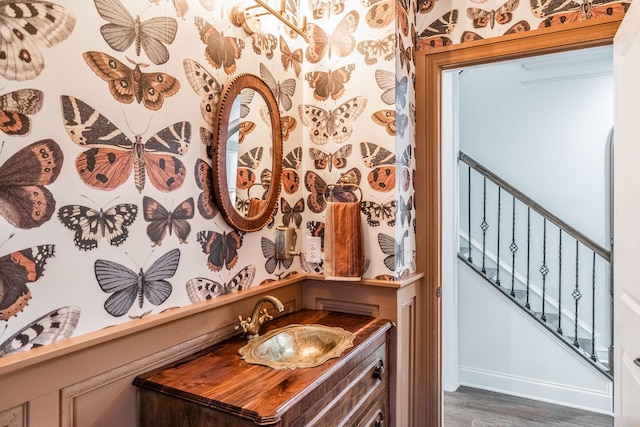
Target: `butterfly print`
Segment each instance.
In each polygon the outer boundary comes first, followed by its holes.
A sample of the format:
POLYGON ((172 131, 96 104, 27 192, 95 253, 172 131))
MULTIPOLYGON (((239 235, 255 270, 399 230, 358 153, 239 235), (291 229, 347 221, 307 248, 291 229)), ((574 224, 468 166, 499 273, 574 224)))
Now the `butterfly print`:
POLYGON ((26 284, 34 282, 44 275, 44 268, 48 258, 54 256, 55 248, 53 244, 36 246, 13 252, 7 255, 0 257, 0 320, 8 320, 10 317, 15 316, 26 306, 31 298, 31 293, 26 284))
POLYGON ((329 70, 328 72, 320 71, 309 72, 305 74, 305 79, 314 91, 313 95, 316 100, 320 101, 324 101, 331 97, 331 99, 336 100, 342 96, 345 91, 345 83, 349 81, 353 70, 355 69, 355 64, 349 64, 349 65, 341 67, 335 70, 329 70))
POLYGON ((406 114, 398 112, 396 115, 396 120, 395 124, 396 130, 401 139, 404 139, 405 133, 408 128, 409 120, 409 118, 406 114))
POLYGON ((409 73, 413 59, 412 47, 410 46, 405 48, 404 43, 401 36, 398 40, 399 48, 398 46, 399 51, 399 55, 401 67, 405 67, 406 64, 407 73, 409 73))
POLYGON ((384 260, 385 266, 390 270, 395 271, 403 267, 405 262, 404 257, 404 240, 408 235, 408 230, 406 230, 398 243, 393 237, 380 232, 377 237, 378 239, 379 247, 386 256, 384 260))
POLYGON ((207 60, 214 68, 218 69, 222 67, 226 74, 233 74, 237 68, 236 60, 240 58, 245 45, 243 40, 237 38, 224 36, 224 32, 219 32, 214 26, 199 17, 195 17, 195 24, 197 28, 202 42, 206 45, 205 50, 205 56, 207 60))
POLYGON ((206 152, 207 158, 211 160, 213 157, 213 138, 214 138, 213 134, 210 130, 200 126, 200 134, 201 142, 204 147, 206 152))
POLYGON ((160 191, 169 192, 181 187, 186 174, 184 164, 175 156, 186 154, 190 143, 191 127, 188 122, 178 122, 160 131, 143 143, 139 134, 132 141, 118 129, 115 125, 89 105, 78 99, 63 95, 61 101, 65 128, 73 141, 78 145, 91 147, 76 157, 76 168, 81 178, 88 186, 102 190, 113 190, 126 182, 133 171, 136 188, 140 194, 145 184, 145 178, 147 174, 153 186, 160 191))
POLYGON ((337 15, 343 12, 345 8, 345 0, 312 0, 311 4, 312 14, 314 19, 330 18, 332 14, 337 15))
POLYGON ((330 172, 334 166, 338 169, 342 169, 346 167, 347 163, 347 159, 352 153, 352 144, 347 144, 332 153, 325 153, 324 151, 314 148, 309 148, 309 154, 314 163, 316 169, 326 169, 327 167, 330 172))
POLYGON ((201 231, 197 233, 197 241, 201 244, 203 253, 208 254, 207 266, 211 271, 220 271, 224 266, 228 270, 232 269, 236 264, 238 260, 238 255, 237 250, 241 247, 243 239, 244 232, 234 230, 228 233, 224 232, 221 234, 214 231, 201 231))
POLYGON ((358 43, 357 48, 358 52, 364 56, 365 64, 370 65, 376 64, 379 57, 386 61, 389 61, 395 57, 396 33, 392 33, 379 40, 365 40, 358 43))
POLYGON ((293 207, 288 203, 286 199, 281 198, 281 211, 283 215, 283 224, 288 227, 292 221, 294 224, 295 222, 296 228, 300 229, 302 222, 302 212, 304 212, 304 198, 300 198, 294 205, 293 207))
POLYGON ((161 108, 165 98, 175 95, 180 87, 179 81, 174 77, 162 72, 144 73, 139 69, 147 64, 134 63, 136 68, 132 69, 123 63, 105 53, 90 51, 82 54, 86 62, 96 75, 106 81, 113 97, 119 102, 127 104, 132 103, 134 99, 139 103, 143 103, 146 108, 154 111, 161 108))
POLYGON ((256 268, 254 265, 248 265, 241 270, 236 274, 227 282, 217 282, 213 280, 200 277, 187 280, 186 289, 189 300, 194 303, 210 300, 219 296, 249 288, 253 285, 256 268))
POLYGON ((0 38, 0 75, 8 80, 17 81, 22 81, 34 79, 39 75, 45 66, 44 59, 38 45, 46 47, 52 47, 67 39, 75 27, 75 16, 64 7, 50 2, 37 1, 3 1, 0 10, 0 30, 3 34, 0 38))
MULTIPOLYGON (((313 213, 320 213, 325 210, 327 201, 325 195, 327 192, 327 183, 318 174, 312 171, 305 172, 305 187, 310 193, 307 199, 307 206, 313 213)), ((353 191, 353 187, 347 186, 334 186, 332 193, 333 200, 340 202, 357 202, 359 198, 357 194, 353 191)), ((359 169, 353 168, 344 173, 349 176, 352 183, 358 185, 360 184, 361 176, 359 169)))
POLYGON ((0 346, 0 357, 14 353, 23 352, 57 342, 71 337, 77 325, 81 311, 79 307, 75 306, 66 306, 52 311, 42 316, 18 331, 3 342, 0 346))
POLYGON ((248 211, 251 199, 247 198, 243 198, 237 194, 236 193, 236 197, 235 206, 237 211, 245 215, 248 211))
POLYGON ((324 275, 324 261, 322 260, 318 263, 310 262, 307 260, 306 253, 300 253, 301 260, 300 261, 302 269, 305 273, 319 275, 324 275))
POLYGON ((366 21, 369 26, 373 28, 384 28, 390 25, 396 19, 404 37, 408 35, 409 26, 407 13, 408 9, 408 0, 361 0, 363 5, 370 8, 365 16, 366 21))
POLYGON ((426 14, 430 12, 434 7, 437 0, 417 0, 417 7, 418 13, 422 14, 426 14))
POLYGON ((511 21, 513 16, 512 14, 519 5, 519 0, 508 0, 508 1, 495 10, 486 10, 479 8, 471 7, 473 8, 467 8, 467 15, 473 22, 473 28, 485 28, 488 24, 492 30, 496 22, 502 25, 511 21))
POLYGON ((62 151, 56 142, 50 139, 45 139, 29 145, 21 149, 4 162, 0 167, 0 214, 14 227, 22 229, 30 229, 41 225, 49 220, 55 210, 55 200, 52 194, 45 186, 54 182, 60 173, 63 163, 63 155, 62 151))
POLYGON ((324 252, 324 239, 325 223, 318 221, 307 221, 307 227, 312 237, 320 237, 321 243, 321 251, 324 252))
POLYGON ((454 29, 457 23, 458 17, 458 10, 455 9, 448 12, 433 22, 419 34, 417 49, 421 50, 443 46, 447 46, 452 44, 451 38, 445 36, 451 33, 454 29))
POLYGON ((113 246, 120 246, 127 238, 129 233, 127 227, 133 224, 137 216, 138 210, 137 205, 125 203, 116 205, 104 210, 102 208, 98 210, 80 205, 68 205, 61 207, 58 211, 58 218, 63 225, 74 232, 74 243, 77 248, 84 251, 94 249, 98 246, 98 242, 101 238, 105 238, 113 246))
POLYGON ((382 204, 372 201, 361 201, 360 206, 361 212, 366 215, 369 226, 375 227, 379 226, 382 221, 386 222, 390 226, 394 226, 396 219, 397 203, 394 199, 390 201, 382 204))
POLYGON ((614 0, 571 0, 560 3, 547 0, 530 0, 531 10, 536 17, 542 18, 546 18, 540 23, 539 28, 549 27, 555 25, 582 21, 592 19, 625 14, 631 2, 616 1, 614 0))
MULTIPOLYGON (((363 142, 360 144, 362 155, 362 161, 368 167, 374 168, 368 175, 367 179, 372 189, 382 192, 389 192, 395 188, 397 175, 396 156, 388 150, 378 145, 368 142, 363 142)), ((398 163, 401 168, 400 181, 402 188, 407 192, 410 181, 410 177, 408 167, 411 160, 411 147, 408 145, 398 163)))
POLYGON ((201 159, 197 159, 195 167, 195 175, 196 183, 199 189, 202 190, 198 198, 198 210, 202 217, 206 219, 212 219, 217 215, 219 211, 213 197, 212 178, 212 167, 201 159))
POLYGON ((301 66, 303 58, 301 48, 291 51, 285 39, 280 35, 280 42, 281 60, 284 70, 284 71, 288 71, 290 68, 293 69, 297 78, 300 74, 301 70, 301 66))
POLYGON ((252 169, 257 169, 259 166, 262 158, 264 147, 256 147, 239 156, 236 178, 236 187, 240 189, 247 190, 255 183, 256 175, 252 169))
POLYGON ((396 110, 380 110, 373 113, 371 117, 374 122, 379 125, 384 127, 387 133, 391 136, 396 136, 396 110))
POLYGON ((272 59, 276 47, 278 42, 275 35, 268 33, 255 33, 251 35, 252 41, 252 45, 253 49, 256 54, 260 54, 264 52, 267 59, 272 59))
POLYGON ((147 229, 147 234, 152 242, 152 246, 161 245, 164 238, 168 232, 170 236, 174 230, 180 244, 186 243, 191 230, 188 220, 194 218, 194 203, 193 198, 189 198, 182 202, 171 212, 151 197, 144 196, 143 201, 143 212, 145 221, 149 222, 147 229))
POLYGON ((413 202, 413 196, 410 196, 406 202, 406 204, 401 194, 400 196, 399 203, 399 209, 401 220, 401 226, 410 225, 412 216, 413 202))
POLYGON ((293 263, 294 258, 278 259, 276 257, 275 243, 266 237, 261 237, 261 247, 263 255, 266 259, 265 265, 265 269, 269 274, 273 274, 276 268, 281 268, 286 269, 290 268, 293 263))
POLYGON ((39 112, 42 106, 44 96, 42 91, 34 89, 21 89, 0 96, 0 130, 6 134, 12 136, 24 136, 30 133, 31 127, 31 119, 27 116, 39 112))
POLYGON ((254 122, 248 121, 243 121, 239 123, 238 133, 239 135, 238 139, 238 143, 243 143, 246 136, 253 132, 256 128, 256 124, 254 122))
MULTIPOLYGON (((240 100, 240 118, 244 118, 250 113, 250 109, 249 105, 252 101, 255 94, 255 90, 250 89, 246 88, 241 91, 240 100)), ((271 123, 269 120, 269 124, 271 123)))
POLYGON ((156 17, 141 21, 139 16, 133 17, 119 0, 93 0, 100 16, 109 22, 100 27, 101 34, 108 45, 116 51, 123 52, 135 43, 136 56, 140 56, 141 47, 151 62, 157 65, 166 63, 169 59, 169 53, 165 45, 171 44, 175 38, 178 26, 176 19, 169 17, 156 17))
POLYGON ((183 59, 183 65, 187 79, 195 92, 202 97, 200 108, 202 116, 207 124, 213 128, 214 116, 215 112, 223 86, 201 65, 190 59, 183 59))
POLYGON ((320 26, 312 23, 308 25, 308 33, 310 38, 310 42, 306 50, 305 55, 308 61, 313 64, 320 62, 326 54, 330 60, 333 53, 341 58, 348 55, 355 49, 356 41, 352 34, 357 29, 359 20, 359 14, 354 9, 341 19, 336 26, 333 32, 329 37, 320 26))
POLYGON ((294 117, 290 116, 281 116, 281 126, 282 138, 283 142, 288 141, 290 134, 296 129, 297 125, 297 121, 294 117))
POLYGON ((145 272, 141 267, 138 273, 118 263, 101 259, 96 260, 94 267, 96 278, 101 289, 106 293, 111 294, 104 303, 105 310, 114 317, 119 317, 129 312, 137 296, 139 309, 143 307, 145 297, 153 305, 158 306, 165 302, 172 292, 172 284, 165 279, 173 277, 177 269, 180 258, 180 249, 174 249, 159 257, 145 272))
POLYGON ((279 83, 274 77, 265 64, 260 63, 260 74, 262 79, 267 85, 273 94, 278 104, 284 111, 288 111, 291 109, 292 105, 291 97, 295 94, 296 86, 296 80, 293 78, 289 78, 279 83))
POLYGON ((298 190, 300 182, 300 178, 297 171, 300 169, 302 161, 302 147, 297 147, 285 155, 282 162, 283 163, 281 188, 288 194, 294 194, 298 190))
POLYGON ((367 99, 361 96, 357 96, 349 100, 332 110, 326 110, 318 106, 312 105, 299 105, 299 112, 303 125, 310 127, 309 136, 312 142, 318 145, 325 145, 330 139, 337 143, 342 143, 349 139, 353 131, 352 122, 356 120, 366 107, 367 99))
POLYGON ((397 103, 401 108, 405 108, 406 104, 406 97, 408 86, 408 80, 407 76, 402 76, 399 81, 394 73, 386 70, 379 69, 375 71, 375 76, 377 84, 383 91, 381 98, 386 104, 391 105, 397 103))
POLYGON ((184 20, 189 8, 188 1, 186 0, 173 0, 172 3, 176 12, 177 16, 183 19, 184 20))

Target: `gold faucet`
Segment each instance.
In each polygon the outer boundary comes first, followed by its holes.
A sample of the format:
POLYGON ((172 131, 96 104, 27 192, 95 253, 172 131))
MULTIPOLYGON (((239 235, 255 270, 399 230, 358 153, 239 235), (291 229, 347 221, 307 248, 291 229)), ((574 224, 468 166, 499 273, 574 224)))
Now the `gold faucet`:
POLYGON ((240 325, 236 326, 236 330, 243 329, 249 339, 256 338, 259 334, 259 330, 261 326, 265 321, 273 319, 273 318, 263 306, 264 302, 269 302, 279 312, 283 312, 285 308, 281 301, 275 297, 270 295, 262 296, 257 302, 253 310, 252 316, 244 319, 239 315, 240 325))

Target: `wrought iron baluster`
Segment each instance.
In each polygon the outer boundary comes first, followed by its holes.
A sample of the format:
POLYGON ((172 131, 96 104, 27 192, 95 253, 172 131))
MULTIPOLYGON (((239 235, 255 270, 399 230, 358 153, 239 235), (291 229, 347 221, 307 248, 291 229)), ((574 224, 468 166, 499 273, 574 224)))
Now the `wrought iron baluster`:
POLYGON ((575 337, 573 345, 577 347, 581 347, 578 340, 578 322, 579 302, 580 298, 581 300, 582 295, 579 289, 579 243, 576 239, 576 251, 575 274, 575 288, 572 293, 575 303, 575 324, 574 335, 575 337))
POLYGON ((500 280, 500 240, 501 218, 501 187, 498 186, 498 201, 497 224, 497 247, 496 278, 496 283, 499 287, 501 285, 500 280))
POLYGON ((473 263, 472 256, 472 250, 471 227, 471 166, 468 166, 468 255, 467 259, 469 263, 473 263))
POLYGON ((543 263, 539 270, 542 276, 542 309, 541 320, 546 321, 545 307, 546 305, 546 277, 549 271, 549 270, 546 264, 546 234, 547 236, 546 229, 546 225, 547 221, 545 217, 543 220, 543 263))
POLYGON ((480 226, 483 232, 482 237, 482 268, 481 270, 483 274, 486 274, 486 269, 485 265, 486 257, 486 232, 489 227, 488 223, 486 221, 486 176, 483 179, 483 220, 480 226))
POLYGON ((557 331, 560 335, 563 333, 561 325, 562 313, 562 230, 563 229, 559 228, 559 256, 558 269, 559 267, 558 274, 558 324, 557 331))
POLYGON ((591 352, 591 360, 598 361, 597 355, 595 351, 595 309, 596 297, 595 293, 596 289, 596 255, 593 251, 592 268, 592 328, 591 347, 592 345, 591 352))
POLYGON ((531 230, 530 213, 530 209, 528 206, 527 211, 527 251, 526 286, 526 301, 525 306, 527 309, 531 309, 529 300, 530 294, 530 252, 531 230))
POLYGON ((515 297, 515 260, 516 252, 518 251, 518 247, 515 241, 515 219, 516 215, 515 210, 515 202, 517 198, 513 197, 512 202, 512 241, 509 247, 511 251, 512 255, 512 261, 511 284, 511 291, 510 293, 512 297, 515 297))

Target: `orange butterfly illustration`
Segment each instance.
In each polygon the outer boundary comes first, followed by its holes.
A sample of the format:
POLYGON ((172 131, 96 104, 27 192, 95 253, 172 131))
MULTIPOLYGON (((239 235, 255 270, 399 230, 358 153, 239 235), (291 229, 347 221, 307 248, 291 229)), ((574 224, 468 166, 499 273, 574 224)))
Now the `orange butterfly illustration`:
POLYGON ((256 54, 260 54, 264 52, 267 59, 273 58, 274 51, 277 45, 277 40, 274 34, 266 33, 255 33, 251 35, 252 41, 252 48, 256 54))
POLYGON ((451 38, 445 36, 451 33, 454 29, 457 23, 458 17, 458 10, 454 9, 446 13, 432 23, 419 34, 417 45, 417 49, 421 50, 443 46, 447 46, 452 44, 451 38))
MULTIPOLYGON (((280 115, 280 122, 282 141, 284 142, 288 141, 290 134, 296 129, 297 125, 297 121, 294 117, 290 116, 284 116, 280 115)), ((271 118, 269 109, 266 107, 260 109, 260 114, 263 121, 269 126, 271 126, 271 118)))
POLYGON ((196 160, 194 175, 197 187, 203 191, 199 194, 197 205, 199 211, 203 218, 208 219, 214 218, 219 212, 217 205, 215 203, 213 195, 213 175, 211 166, 201 159, 196 160))
POLYGON ((338 23, 332 34, 329 37, 320 26, 312 23, 308 25, 308 31, 310 38, 310 43, 306 50, 306 58, 311 63, 319 63, 326 54, 330 60, 333 53, 340 57, 344 57, 350 54, 354 50, 356 43, 353 33, 358 28, 359 19, 359 15, 357 11, 353 10, 343 17, 338 23))
POLYGON ((282 162, 283 166, 282 175, 282 189, 288 194, 294 194, 299 189, 300 179, 297 171, 301 168, 302 147, 297 147, 285 155, 282 162))
POLYGON ((288 71, 291 67, 295 72, 297 78, 301 72, 302 54, 302 50, 301 48, 291 51, 285 39, 280 35, 280 42, 281 60, 284 70, 284 71, 288 71))
POLYGON ((296 228, 300 228, 302 223, 302 213, 305 207, 304 200, 305 199, 301 197, 292 207, 287 201, 287 200, 281 197, 281 211, 283 215, 283 224, 288 227, 292 221, 296 226, 296 228))
POLYGON ((322 71, 314 71, 305 74, 305 79, 314 90, 314 98, 320 101, 325 101, 330 97, 334 100, 338 99, 345 93, 345 83, 349 81, 352 72, 355 68, 355 64, 350 64, 332 71, 330 70, 326 72, 322 71))
POLYGON ((262 159, 264 147, 256 147, 238 157, 238 163, 236 184, 237 188, 245 190, 251 187, 255 182, 256 176, 253 170, 258 168, 262 159))
MULTIPOLYGON (((526 20, 521 20, 513 25, 503 33, 503 35, 514 34, 519 32, 528 31, 530 30, 530 25, 526 20)), ((484 38, 478 34, 472 31, 464 31, 461 37, 461 43, 479 40, 483 40, 484 38)))
POLYGON ((343 12, 345 8, 345 0, 312 0, 311 5, 313 19, 321 19, 325 17, 330 18, 332 14, 335 15, 339 14, 343 12))
POLYGON ((133 172, 136 189, 141 193, 144 187, 147 175, 155 188, 164 192, 172 191, 181 187, 186 175, 185 166, 178 157, 186 153, 190 145, 191 125, 187 122, 178 122, 160 131, 143 143, 139 134, 133 141, 129 138, 109 120, 86 103, 72 96, 61 96, 64 125, 70 137, 77 145, 90 147, 76 158, 76 168, 82 180, 91 187, 103 190, 113 190, 127 181, 133 172))
POLYGON ((396 136, 396 110, 390 110, 386 109, 374 112, 371 117, 374 122, 379 125, 384 127, 387 133, 391 136, 396 136))
POLYGON ((390 25, 396 19, 399 26, 404 36, 408 36, 409 32, 408 11, 408 0, 361 0, 363 5, 370 8, 365 16, 366 21, 369 26, 373 28, 384 28, 390 25))
POLYGON ((352 144, 347 144, 332 153, 327 153, 321 150, 314 148, 309 148, 309 154, 314 163, 316 169, 326 169, 327 167, 330 172, 334 166, 338 169, 342 169, 346 167, 347 163, 347 159, 352 153, 352 144))
POLYGON ((20 89, 0 96, 0 130, 8 135, 26 136, 31 130, 31 120, 28 115, 34 114, 41 110, 44 96, 42 91, 34 89, 20 89))
POLYGON ((244 41, 240 39, 232 37, 226 37, 223 32, 219 32, 214 26, 207 22, 203 18, 195 17, 195 24, 199 32, 201 40, 206 45, 205 50, 205 57, 210 64, 217 69, 222 67, 227 75, 232 74, 237 70, 236 60, 241 57, 241 53, 245 46, 244 41))
POLYGON ((163 72, 143 73, 140 69, 149 65, 130 61, 135 64, 135 68, 131 69, 123 63, 104 53, 93 51, 83 53, 83 58, 96 75, 108 83, 109 89, 114 99, 122 103, 131 104, 134 99, 139 103, 143 103, 146 108, 154 111, 161 108, 165 98, 175 95, 180 87, 179 81, 174 77, 163 72))
POLYGON ((549 0, 530 0, 531 10, 536 17, 541 18, 546 18, 540 23, 539 28, 549 27, 561 24, 577 22, 592 19, 625 14, 631 3, 617 0, 572 0, 561 3, 557 3, 549 0))
POLYGON ((516 10, 519 4, 519 0, 508 0, 508 1, 495 10, 487 10, 479 8, 467 8, 467 16, 472 19, 474 28, 485 28, 488 24, 492 30, 496 22, 499 24, 506 24, 512 20, 512 12, 516 10))
MULTIPOLYGON (((368 182, 372 189, 382 192, 387 192, 391 191, 395 188, 397 176, 396 156, 388 150, 376 144, 369 142, 360 143, 362 159, 365 166, 372 168, 367 177, 368 182)), ((410 183, 410 175, 408 167, 411 160, 411 148, 409 145, 405 150, 399 162, 398 162, 401 167, 400 183, 403 190, 407 191, 410 183)))

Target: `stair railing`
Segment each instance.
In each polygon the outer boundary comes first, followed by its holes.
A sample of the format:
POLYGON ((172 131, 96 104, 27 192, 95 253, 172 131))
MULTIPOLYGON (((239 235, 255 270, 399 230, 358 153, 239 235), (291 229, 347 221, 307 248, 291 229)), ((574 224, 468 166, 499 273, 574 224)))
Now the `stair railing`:
POLYGON ((460 218, 462 242, 459 257, 521 307, 548 328, 551 332, 584 357, 608 377, 612 377, 611 352, 614 336, 610 333, 613 321, 613 302, 611 298, 611 252, 567 223, 513 186, 461 151, 458 159, 468 167, 460 167, 461 171, 467 170, 466 180, 461 177, 460 182, 466 184, 466 194, 460 190, 461 204, 466 204, 466 210, 461 206, 460 212, 465 218, 460 218), (507 249, 510 254, 506 259, 500 259, 501 249, 507 249), (504 206, 504 193, 510 194, 512 200, 504 206), (508 284, 501 280, 501 273, 510 275, 508 284), (537 261, 539 276, 532 276, 537 261), (526 239, 526 255, 520 249, 526 239), (505 234, 509 237, 507 242, 501 240, 505 234), (525 224, 519 219, 523 216, 527 218, 525 224), (510 221, 503 221, 503 217, 509 217, 510 221), (472 226, 479 223, 479 229, 472 226), (604 361, 600 355, 606 355, 604 361))

